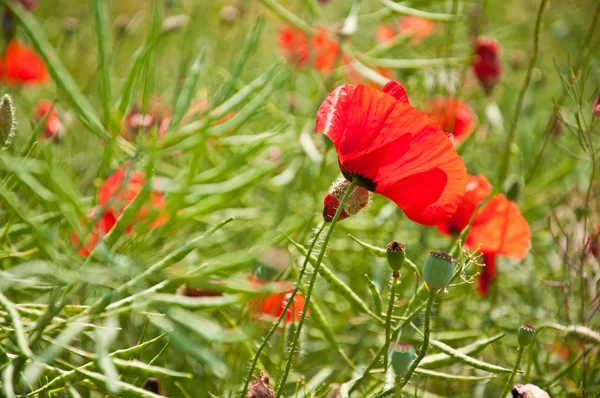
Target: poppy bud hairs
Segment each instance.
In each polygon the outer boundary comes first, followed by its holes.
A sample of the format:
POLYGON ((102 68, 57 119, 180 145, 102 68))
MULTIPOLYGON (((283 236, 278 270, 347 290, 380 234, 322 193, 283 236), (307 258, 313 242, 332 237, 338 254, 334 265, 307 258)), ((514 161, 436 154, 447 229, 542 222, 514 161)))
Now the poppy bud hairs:
MULTIPOLYGON (((324 204, 323 215, 325 222, 332 222, 339 205, 351 183, 346 180, 339 180, 332 185, 324 200, 324 204)), ((338 221, 354 215, 369 204, 370 195, 367 190, 359 186, 355 186, 352 193, 350 194, 340 215, 338 221)))
POLYGON ((405 89, 398 83, 390 81, 381 90, 361 85, 343 84, 329 94, 318 110, 316 118, 316 132, 325 134, 335 146, 341 171, 347 180, 355 180, 359 186, 393 200, 404 212, 408 218, 420 224, 429 226, 443 223, 453 215, 463 198, 467 179, 466 168, 451 142, 440 126, 420 111, 410 105, 405 89))

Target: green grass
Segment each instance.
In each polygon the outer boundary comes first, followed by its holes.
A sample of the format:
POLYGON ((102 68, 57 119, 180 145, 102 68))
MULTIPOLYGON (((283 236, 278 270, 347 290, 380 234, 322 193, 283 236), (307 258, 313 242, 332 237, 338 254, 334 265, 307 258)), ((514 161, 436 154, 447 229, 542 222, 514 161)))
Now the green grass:
MULTIPOLYGON (((154 396, 141 388, 148 377, 157 377, 168 397, 235 397, 263 370, 280 396, 376 396, 393 386, 393 374, 384 375, 382 355, 387 333, 420 347, 428 297, 416 278, 430 250, 453 252, 464 263, 471 253, 462 252, 454 240, 410 221, 389 199, 375 195, 367 209, 336 225, 320 265, 325 231, 311 250, 326 191, 340 175, 335 151, 325 137, 314 135, 314 114, 329 91, 348 80, 340 69, 327 78, 312 70, 287 66, 276 49, 276 32, 284 19, 297 25, 338 27, 359 2, 357 29, 343 50, 355 54, 366 67, 393 66, 395 79, 405 85, 412 104, 420 108, 432 95, 458 93, 478 116, 476 132, 457 148, 470 174, 485 174, 498 192, 518 192, 516 200, 532 231, 531 249, 524 261, 498 260, 498 277, 488 297, 480 297, 472 283, 456 283, 429 308, 432 329, 429 349, 402 393, 406 396, 500 396, 518 355, 517 330, 524 322, 538 327, 535 342, 525 351, 514 383, 534 383, 555 397, 596 397, 600 390, 599 328, 600 267, 583 245, 600 222, 597 170, 600 124, 590 111, 600 89, 600 8, 594 1, 548 2, 539 22, 539 46, 534 46, 539 1, 404 1, 398 11, 442 20, 435 35, 412 47, 402 40, 390 49, 377 48, 373 35, 376 25, 398 20, 379 0, 334 0, 324 6, 313 0, 213 1, 205 0, 123 1, 73 0, 41 1, 34 13, 26 13, 5 0, 16 15, 17 34, 45 60, 52 81, 42 86, 1 88, 13 97, 18 127, 12 145, 0 153, 0 396, 154 396), (126 161, 147 174, 146 185, 89 257, 79 256, 70 239, 74 230, 81 236, 92 227, 85 214, 98 203, 96 193, 106 178, 126 161), (297 323, 273 329, 273 319, 256 319, 251 307, 257 296, 276 290, 277 285, 256 286, 247 277, 253 273, 265 280, 296 281, 301 274, 300 294, 312 290, 311 308, 300 334, 297 323), (500 41, 505 72, 492 97, 486 97, 468 67, 471 47, 467 36, 473 28, 500 41), (117 136, 125 117, 135 105, 146 111, 159 101, 173 114, 164 138, 153 132, 141 133, 129 142, 117 136), (382 248, 393 239, 401 241, 414 268, 404 268, 396 291, 390 330, 385 330, 392 276, 382 248), (66 127, 62 141, 44 139, 31 114, 40 98, 53 99, 66 127), (170 221, 156 229, 141 221, 125 232, 156 187, 163 190, 170 221), (191 298, 175 294, 182 284, 223 290, 224 296, 191 298), (238 4, 242 13, 234 22, 222 22, 219 11, 227 4, 238 4), (189 22, 172 31, 163 30, 163 21, 179 14, 189 16, 189 22), (192 117, 185 117, 191 107, 203 99, 209 106, 192 117), (486 5, 481 20, 471 17, 473 7, 486 5), (255 352, 271 328, 272 336, 255 359, 255 352), (314 290, 308 284, 319 265, 314 290), (279 385, 289 366, 286 385, 279 385)), ((464 276, 468 281, 478 271, 471 266, 464 276)))

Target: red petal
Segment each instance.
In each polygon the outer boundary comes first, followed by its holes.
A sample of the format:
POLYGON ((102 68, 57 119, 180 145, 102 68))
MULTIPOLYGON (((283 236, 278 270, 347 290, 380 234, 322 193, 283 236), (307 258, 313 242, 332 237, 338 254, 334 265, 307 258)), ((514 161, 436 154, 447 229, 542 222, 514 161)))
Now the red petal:
POLYGON ((488 180, 482 175, 478 176, 468 176, 466 189, 464 197, 455 214, 447 221, 443 224, 438 225, 438 228, 441 232, 446 234, 459 233, 467 226, 472 216, 479 205, 492 191, 492 187, 488 180))
POLYGON ((496 276, 496 269, 495 262, 496 260, 494 255, 483 255, 483 262, 486 266, 482 268, 478 283, 478 290, 481 296, 488 296, 489 288, 496 276))
POLYGON ((7 46, 4 63, 7 83, 11 85, 18 85, 36 83, 40 83, 46 81, 48 76, 45 66, 33 50, 30 49, 18 40, 14 39, 7 46))
POLYGON ((343 133, 346 126, 350 103, 352 99, 356 86, 345 84, 337 88, 331 93, 327 97, 317 111, 316 120, 316 133, 322 133, 326 135, 335 143, 343 133))
POLYGON ((392 80, 385 84, 381 91, 390 95, 397 99, 400 102, 409 104, 409 100, 406 91, 404 87, 398 83, 392 80))
POLYGON ((529 248, 531 238, 529 225, 514 202, 509 200, 502 194, 498 194, 491 199, 477 215, 474 222, 466 242, 467 246, 474 248, 481 244, 481 250, 486 253, 491 253, 519 260, 524 258, 529 248))

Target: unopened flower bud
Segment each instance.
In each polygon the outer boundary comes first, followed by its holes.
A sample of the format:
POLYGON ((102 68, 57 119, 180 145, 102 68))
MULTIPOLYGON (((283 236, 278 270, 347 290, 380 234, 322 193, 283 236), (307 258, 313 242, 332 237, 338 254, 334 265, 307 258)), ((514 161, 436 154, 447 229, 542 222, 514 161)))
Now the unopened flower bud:
POLYGON ((479 37, 476 42, 475 49, 475 56, 473 62, 473 68, 486 94, 490 95, 500 79, 502 72, 502 64, 500 56, 500 44, 493 38, 479 37))
POLYGON ((267 376, 261 371, 259 379, 254 381, 250 383, 249 390, 247 396, 249 398, 275 398, 275 393, 273 389, 269 384, 269 377, 267 376))
POLYGON ((11 143, 14 136, 15 130, 15 111, 12 103, 12 99, 10 95, 5 94, 0 105, 0 149, 5 149, 9 147, 11 143))
POLYGON ((410 364, 415 358, 415 350, 413 345, 405 343, 400 343, 393 346, 392 350, 391 359, 391 364, 394 371, 397 376, 400 377, 404 376, 410 364))
MULTIPOLYGON (((324 200, 324 204, 323 217, 326 222, 331 222, 350 184, 347 180, 340 180, 333 184, 324 200)), ((367 190, 359 186, 355 186, 353 191, 349 196, 341 213, 338 220, 342 220, 346 218, 354 215, 367 206, 370 196, 367 190)))
POLYGON ((398 273, 400 270, 406 258, 405 249, 404 245, 399 242, 395 240, 391 242, 386 246, 386 255, 388 262, 394 273, 398 273))
POLYGON ((519 329, 518 334, 518 341, 519 345, 523 348, 529 345, 532 341, 536 330, 533 326, 527 324, 523 324, 519 329))
POLYGON ((532 384, 518 384, 513 386, 511 392, 513 398, 550 398, 549 394, 544 391, 537 386, 532 384))
POLYGON ((435 292, 441 289, 445 289, 448 285, 453 276, 456 260, 448 254, 439 252, 431 252, 425 263, 423 279, 432 292, 435 292))
POLYGON ((147 391, 149 391, 156 394, 160 394, 160 383, 158 379, 154 378, 148 378, 144 383, 142 388, 147 391))
POLYGON ((593 114, 598 118, 600 118, 600 92, 593 105, 593 114))

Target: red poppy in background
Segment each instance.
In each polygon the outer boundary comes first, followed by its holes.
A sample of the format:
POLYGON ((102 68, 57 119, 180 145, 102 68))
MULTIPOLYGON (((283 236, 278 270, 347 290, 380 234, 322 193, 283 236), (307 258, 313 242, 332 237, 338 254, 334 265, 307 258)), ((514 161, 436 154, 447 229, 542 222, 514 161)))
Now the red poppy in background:
POLYGON ((425 110, 428 115, 438 122, 445 132, 452 135, 455 143, 459 143, 467 138, 473 130, 475 123, 475 116, 469 107, 462 100, 450 97, 446 97, 437 96, 425 104, 425 110))
POLYGON ((590 252, 595 258, 600 259, 600 225, 598 225, 597 224, 595 233, 588 237, 586 244, 590 252))
POLYGON ((34 113, 34 120, 38 123, 42 121, 48 113, 50 113, 46 121, 44 128, 44 132, 47 138, 51 138, 54 137, 60 139, 64 130, 63 124, 59 115, 53 108, 53 102, 49 100, 43 99, 37 103, 34 113))
POLYGON ((468 178, 464 197, 455 214, 443 224, 438 225, 438 229, 445 234, 458 234, 468 225, 471 218, 479 205, 492 191, 492 186, 484 175, 474 176, 469 175, 468 178))
POLYGON ((436 24, 432 21, 424 18, 413 16, 405 16, 399 20, 398 27, 400 35, 404 36, 411 37, 408 43, 413 46, 418 44, 426 38, 434 34, 436 24))
POLYGON ((464 195, 467 177, 464 163, 458 155, 451 142, 441 128, 423 113, 410 105, 405 89, 398 83, 390 81, 380 90, 360 85, 342 85, 329 94, 318 110, 316 120, 316 132, 326 134, 335 145, 341 170, 347 180, 356 179, 359 185, 368 190, 382 195, 394 201, 410 219, 424 225, 435 225, 445 222, 455 213, 464 195))
POLYGON ((297 28, 285 24, 278 32, 278 46, 282 54, 288 62, 299 67, 306 65, 309 61, 309 56, 311 66, 316 70, 320 72, 327 73, 333 69, 339 49, 339 43, 332 37, 327 29, 322 27, 316 27, 313 31, 310 40, 307 33, 297 28))
POLYGON ((11 86, 19 86, 36 84, 45 82, 48 78, 48 74, 45 66, 33 50, 29 48, 17 39, 14 39, 8 44, 4 58, 0 64, 0 74, 4 82, 11 86))
POLYGON ((394 29, 391 25, 387 24, 381 24, 376 27, 374 35, 377 42, 381 44, 385 44, 392 41, 396 35, 396 33, 394 29))
POLYGON ((469 234, 466 240, 466 245, 473 249, 480 245, 486 267, 483 268, 479 281, 479 291, 482 296, 487 295, 490 285, 496 277, 496 257, 500 256, 518 260, 522 260, 528 252, 531 238, 529 225, 520 212, 515 202, 509 200, 502 194, 498 194, 491 199, 476 216, 469 234))
MULTIPOLYGON (((93 228, 92 232, 84 239, 84 243, 79 247, 80 240, 76 233, 72 234, 73 245, 79 248, 79 255, 88 256, 98 243, 102 237, 112 230, 117 220, 124 210, 137 196, 145 185, 146 179, 145 174, 139 170, 131 170, 126 166, 122 166, 105 181, 98 191, 98 207, 93 209, 88 215, 88 220, 96 220, 98 211, 103 211, 102 215, 93 228)), ((160 191, 155 189, 151 194, 151 203, 144 206, 139 210, 133 223, 126 228, 126 233, 130 232, 134 224, 145 221, 153 210, 165 210, 166 204, 160 191)), ((169 217, 167 213, 161 213, 148 224, 152 228, 162 226, 168 221, 169 217)))
MULTIPOLYGON (((276 282, 285 288, 283 292, 273 293, 251 300, 249 304, 255 314, 278 317, 282 314, 288 299, 293 291, 292 288, 286 288, 289 284, 282 282, 276 282)), ((304 297, 299 292, 294 296, 294 300, 286 312, 285 319, 286 323, 297 322, 300 320, 305 301, 304 297)), ((250 281, 258 287, 259 287, 265 283, 254 276, 250 281)))
POLYGON ((494 38, 478 37, 475 46, 475 57, 473 61, 473 68, 486 94, 490 95, 499 81, 502 73, 502 64, 500 56, 500 45, 494 38))

